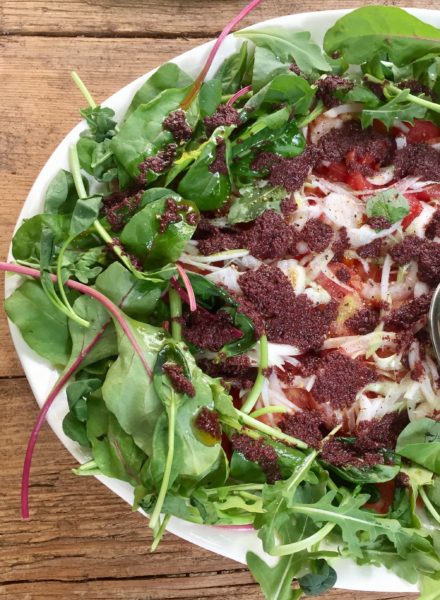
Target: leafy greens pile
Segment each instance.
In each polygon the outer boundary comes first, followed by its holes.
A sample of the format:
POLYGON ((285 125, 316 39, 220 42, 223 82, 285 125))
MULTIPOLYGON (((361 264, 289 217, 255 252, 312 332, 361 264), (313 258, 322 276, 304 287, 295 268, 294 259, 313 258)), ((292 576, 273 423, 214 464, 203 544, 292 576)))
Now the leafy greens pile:
POLYGON ((78 77, 74 76, 90 106, 80 112, 89 126, 70 150, 70 171, 60 170, 47 189, 43 212, 23 222, 11 242, 16 272, 32 275, 39 280, 25 280, 6 301, 7 315, 18 327, 29 346, 63 372, 56 393, 67 382, 68 413, 63 422, 64 433, 90 451, 91 460, 74 471, 80 475, 104 474, 133 484, 136 505, 149 513, 156 548, 171 515, 196 523, 215 525, 254 525, 267 553, 279 559, 272 567, 250 551, 248 565, 269 600, 288 600, 323 593, 337 582, 331 559, 348 556, 359 564, 383 565, 411 582, 423 581, 424 598, 431 598, 440 576, 440 536, 434 525, 440 523, 440 423, 428 418, 410 423, 400 435, 393 463, 366 468, 331 468, 321 460, 319 452, 260 419, 265 410, 252 413, 264 379, 266 336, 260 337, 260 373, 242 408, 237 408, 223 383, 205 373, 195 362, 196 349, 182 341, 182 300, 206 311, 227 311, 240 335, 220 351, 227 356, 239 355, 257 345, 254 322, 240 311, 233 296, 198 273, 187 275, 177 261, 196 230, 201 214, 227 206, 228 224, 251 222, 269 208, 279 212, 285 189, 258 185, 264 173, 252 168, 253 151, 260 147, 287 158, 300 155, 307 144, 301 129, 327 109, 317 93, 319 79, 348 72, 354 86, 334 92, 341 102, 361 103, 360 118, 363 128, 378 120, 389 129, 397 120, 410 122, 419 117, 439 123, 440 106, 425 93, 413 93, 399 83, 415 79, 437 95, 440 91, 440 31, 395 8, 365 7, 344 16, 326 33, 323 51, 306 32, 293 32, 274 26, 237 32, 243 43, 208 81, 194 80, 172 62, 161 66, 138 90, 120 124, 111 108, 97 105, 78 77), (236 450, 230 455, 226 441, 239 432, 270 446, 276 454, 282 479, 270 484, 262 467, 236 450), (387 514, 378 514, 367 507, 378 498, 377 484, 393 480, 400 471, 409 478, 409 487, 397 487, 387 514), (239 121, 205 130, 204 118, 214 116, 220 105, 237 107, 239 121), (182 110, 189 133, 177 139, 162 123, 174 112, 182 110), (212 435, 196 427, 203 410, 216 417, 212 435), (169 367, 177 368, 191 388, 177 389, 169 375, 169 367), (218 171, 213 166, 220 147, 224 152, 224 165, 218 171), (170 198, 178 214, 167 222, 170 198), (416 500, 420 499, 427 511, 422 520, 416 500), (380 85, 381 95, 374 94, 370 84, 380 85))

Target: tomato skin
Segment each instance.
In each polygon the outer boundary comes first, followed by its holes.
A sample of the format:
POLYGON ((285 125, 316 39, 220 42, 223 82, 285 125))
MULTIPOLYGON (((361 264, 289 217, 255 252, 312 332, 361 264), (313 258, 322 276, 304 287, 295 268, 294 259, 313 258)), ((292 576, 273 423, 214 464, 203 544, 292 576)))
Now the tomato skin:
POLYGON ((432 122, 427 120, 415 119, 413 125, 409 125, 410 129, 406 135, 407 142, 410 144, 416 144, 427 141, 440 136, 440 128, 432 122))
POLYGON ((359 191, 370 189, 372 186, 362 174, 358 172, 354 172, 347 175, 346 179, 346 183, 353 189, 359 191))
POLYGON ((374 503, 368 503, 363 506, 374 511, 380 514, 386 514, 389 510, 394 498, 395 486, 395 481, 386 481, 388 482, 379 483, 375 484, 381 496, 380 500, 374 503))
POLYGON ((420 201, 415 198, 408 198, 409 206, 409 213, 402 220, 402 228, 405 229, 409 226, 416 217, 419 216, 423 209, 423 205, 420 201))

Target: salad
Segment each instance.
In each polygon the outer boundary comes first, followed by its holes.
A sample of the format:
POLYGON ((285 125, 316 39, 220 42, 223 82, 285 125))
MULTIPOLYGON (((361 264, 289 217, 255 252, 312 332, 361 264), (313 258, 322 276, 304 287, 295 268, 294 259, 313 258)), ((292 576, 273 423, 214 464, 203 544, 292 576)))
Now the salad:
POLYGON ((426 324, 433 292, 440 280, 440 30, 395 7, 363 6, 339 19, 326 33, 321 49, 308 34, 273 26, 236 32, 242 44, 207 81, 206 76, 223 38, 260 0, 254 0, 224 29, 195 81, 174 63, 163 64, 136 92, 124 117, 117 123, 112 108, 97 105, 78 75, 73 76, 88 105, 80 111, 88 126, 69 151, 70 170, 60 170, 47 188, 43 212, 23 222, 12 239, 13 263, 0 263, 1 270, 26 276, 4 306, 28 345, 61 372, 45 403, 29 440, 23 472, 22 513, 27 519, 30 464, 38 432, 53 401, 66 385, 68 407, 63 432, 89 452, 90 460, 73 470, 80 476, 103 474, 133 484, 136 508, 148 512, 156 549, 171 515, 200 524, 256 529, 266 552, 277 559, 269 564, 250 551, 247 564, 268 600, 291 600, 323 593, 338 583, 333 561, 346 556, 361 565, 382 565, 421 587, 424 600, 437 598, 440 573, 440 377, 426 324))

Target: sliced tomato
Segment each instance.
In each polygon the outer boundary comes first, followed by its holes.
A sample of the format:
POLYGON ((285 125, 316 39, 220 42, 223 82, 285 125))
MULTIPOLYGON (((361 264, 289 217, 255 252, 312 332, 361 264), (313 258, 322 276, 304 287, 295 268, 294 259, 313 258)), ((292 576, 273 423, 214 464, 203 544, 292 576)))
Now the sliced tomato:
POLYGON ((389 510, 394 498, 395 485, 394 481, 389 481, 387 482, 375 484, 379 492, 381 497, 377 502, 373 503, 368 503, 363 506, 366 508, 373 510, 378 513, 382 514, 386 514, 389 510))
POLYGON ((348 174, 346 166, 343 162, 334 162, 325 168, 327 177, 332 180, 337 181, 345 181, 348 174))
POLYGON ((349 173, 346 178, 346 183, 354 190, 360 191, 372 188, 372 185, 368 181, 362 174, 358 172, 349 173))
POLYGON ((409 206, 409 213, 403 218, 402 223, 402 228, 405 229, 409 226, 416 217, 421 213, 423 209, 423 205, 420 201, 415 198, 408 198, 409 206))
POLYGON ((325 275, 326 274, 321 273, 315 278, 315 282, 327 291, 334 300, 340 301, 345 296, 350 292, 345 288, 330 279, 325 275))
POLYGON ((406 135, 407 142, 410 144, 416 144, 427 141, 433 138, 440 137, 440 128, 432 122, 427 120, 415 119, 413 125, 409 125, 410 129, 406 135))
POLYGON ((417 192, 413 192, 409 194, 405 194, 407 198, 414 198, 421 201, 428 202, 432 200, 440 200, 440 184, 433 184, 417 192))

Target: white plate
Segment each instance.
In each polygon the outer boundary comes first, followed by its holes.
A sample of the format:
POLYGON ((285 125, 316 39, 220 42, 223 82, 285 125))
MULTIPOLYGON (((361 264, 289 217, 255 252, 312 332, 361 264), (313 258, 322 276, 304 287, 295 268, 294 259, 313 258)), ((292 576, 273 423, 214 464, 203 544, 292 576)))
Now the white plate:
MULTIPOLYGON (((244 564, 246 552, 251 549, 263 556, 264 552, 255 532, 251 531, 228 530, 224 528, 192 524, 176 518, 171 518, 167 530, 199 546, 244 564)), ((384 568, 360 567, 348 560, 338 560, 334 565, 338 574, 337 587, 341 588, 368 591, 399 592, 416 592, 417 588, 402 580, 384 568)), ((26 200, 18 220, 17 227, 22 220, 42 211, 44 193, 49 182, 60 168, 68 168, 67 152, 70 144, 76 141, 85 124, 81 123, 72 130, 60 144, 49 159, 37 178, 26 200)), ((38 404, 42 405, 58 376, 57 372, 26 345, 16 327, 10 323, 11 334, 22 365, 38 404)), ((293 31, 308 30, 319 44, 326 30, 341 16, 349 11, 336 10, 292 15, 278 18, 255 25, 255 29, 267 25, 281 25, 293 31)), ((62 428, 62 420, 66 412, 67 405, 65 392, 54 403, 48 417, 49 425, 68 451, 81 463, 89 458, 78 445, 64 435, 62 428)), ((191 76, 197 75, 212 46, 212 42, 198 46, 172 60, 191 76)), ((154 71, 151 71, 126 86, 103 103, 115 110, 118 119, 123 115, 134 93, 154 71)), ((98 480, 131 505, 133 497, 131 485, 101 475, 98 480)), ((222 61, 239 47, 241 41, 229 35, 217 55, 211 70, 213 74, 222 61)), ((440 26, 440 11, 425 9, 408 9, 411 13, 423 20, 435 25, 440 26)), ((11 294, 19 280, 15 277, 6 277, 6 295, 11 294)))

